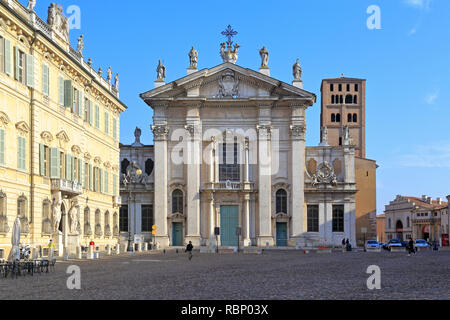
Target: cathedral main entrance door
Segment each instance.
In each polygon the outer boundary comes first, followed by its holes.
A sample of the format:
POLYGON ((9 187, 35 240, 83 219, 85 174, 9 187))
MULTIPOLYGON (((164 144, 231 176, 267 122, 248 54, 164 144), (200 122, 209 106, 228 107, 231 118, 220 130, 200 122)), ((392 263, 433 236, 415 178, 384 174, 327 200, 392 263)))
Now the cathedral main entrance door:
POLYGON ((183 224, 181 223, 173 223, 172 226, 172 246, 177 247, 183 246, 183 224))
POLYGON ((221 246, 227 246, 238 247, 238 237, 236 233, 236 229, 238 228, 239 224, 239 217, 238 210, 239 210, 238 206, 221 206, 220 226, 221 236, 221 246))
POLYGON ((288 242, 287 227, 287 223, 277 223, 276 226, 276 232, 277 246, 280 247, 287 247, 288 242))

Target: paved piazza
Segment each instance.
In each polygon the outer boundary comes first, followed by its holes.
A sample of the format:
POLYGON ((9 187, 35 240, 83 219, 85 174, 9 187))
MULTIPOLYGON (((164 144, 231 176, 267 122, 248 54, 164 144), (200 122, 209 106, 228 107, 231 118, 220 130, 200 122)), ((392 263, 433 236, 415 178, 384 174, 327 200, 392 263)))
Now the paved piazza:
POLYGON ((110 257, 95 261, 82 261, 58 262, 55 273, 22 278, 16 280, 0 279, 0 299, 144 299, 169 300, 190 299, 214 300, 259 299, 263 300, 310 299, 450 299, 450 251, 436 252, 424 252, 414 257, 409 257, 404 253, 350 253, 316 254, 304 255, 297 251, 272 251, 262 255, 212 255, 195 253, 193 261, 189 262, 185 254, 143 254, 127 256, 110 257), (68 276, 65 271, 71 265, 78 265, 81 270, 81 290, 68 290, 66 284, 68 276), (370 265, 378 265, 381 269, 381 290, 368 291, 366 284, 369 276, 366 272, 370 265))

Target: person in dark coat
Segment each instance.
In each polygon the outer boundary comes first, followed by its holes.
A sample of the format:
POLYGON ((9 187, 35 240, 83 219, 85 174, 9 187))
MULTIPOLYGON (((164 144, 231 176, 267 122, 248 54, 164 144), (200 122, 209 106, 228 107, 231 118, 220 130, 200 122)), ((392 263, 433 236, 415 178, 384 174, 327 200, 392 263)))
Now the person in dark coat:
POLYGON ((411 256, 412 253, 416 254, 416 252, 414 246, 414 242, 411 238, 408 245, 408 256, 411 256))
POLYGON ((189 253, 188 254, 188 257, 191 262, 193 256, 192 252, 194 247, 193 246, 191 241, 190 240, 189 244, 188 244, 185 252, 189 253))

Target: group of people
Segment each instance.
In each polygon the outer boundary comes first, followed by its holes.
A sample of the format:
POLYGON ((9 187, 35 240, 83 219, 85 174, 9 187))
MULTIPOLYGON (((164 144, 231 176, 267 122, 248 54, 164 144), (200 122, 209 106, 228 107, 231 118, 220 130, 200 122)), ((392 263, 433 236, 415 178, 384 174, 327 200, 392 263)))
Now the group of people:
POLYGON ((349 252, 352 251, 352 245, 349 239, 345 239, 345 237, 342 241, 342 245, 343 249, 344 250, 349 252))

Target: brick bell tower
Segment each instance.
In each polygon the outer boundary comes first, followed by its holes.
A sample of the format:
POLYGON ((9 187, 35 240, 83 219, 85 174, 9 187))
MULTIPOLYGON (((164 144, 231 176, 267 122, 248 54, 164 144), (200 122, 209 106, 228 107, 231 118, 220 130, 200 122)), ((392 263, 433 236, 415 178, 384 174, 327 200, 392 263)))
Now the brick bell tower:
POLYGON ((366 123, 365 114, 365 98, 366 79, 347 78, 342 75, 342 78, 324 79, 321 86, 321 128, 327 127, 328 131, 328 142, 330 146, 339 146, 343 144, 344 127, 349 126, 350 132, 350 136, 353 140, 355 145, 355 155, 364 159, 366 155, 365 142, 365 127, 366 123))

